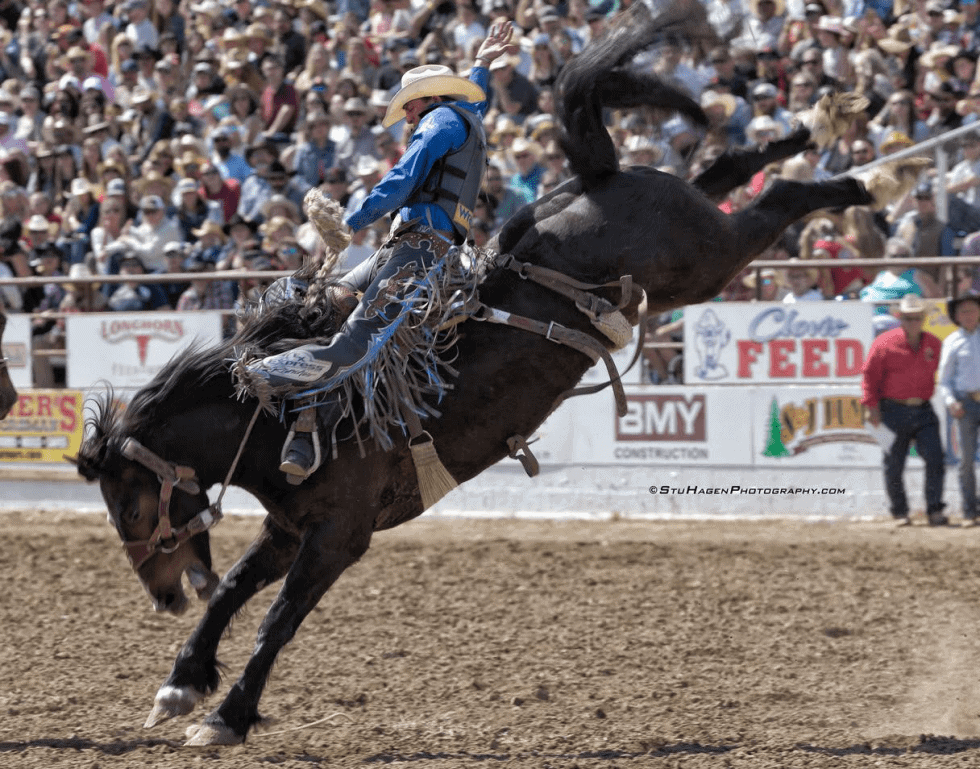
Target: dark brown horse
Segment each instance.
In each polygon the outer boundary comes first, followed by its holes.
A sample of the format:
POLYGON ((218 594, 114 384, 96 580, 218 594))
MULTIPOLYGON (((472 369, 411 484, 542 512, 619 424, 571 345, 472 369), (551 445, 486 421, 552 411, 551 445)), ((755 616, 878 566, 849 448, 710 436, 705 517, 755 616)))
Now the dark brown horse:
POLYGON ((4 419, 17 400, 18 395, 10 378, 6 359, 2 356, 2 338, 6 327, 7 321, 6 315, 0 310, 0 419, 4 419))
MULTIPOLYGON (((202 619, 179 653, 170 674, 158 693, 147 726, 189 712, 219 685, 218 643, 233 617, 261 588, 285 579, 261 626, 254 651, 237 681, 191 739, 191 745, 240 743, 259 719, 258 703, 275 659, 334 581, 366 552, 374 532, 400 524, 424 512, 408 442, 399 436, 390 452, 369 448, 365 459, 350 441, 301 486, 291 486, 277 469, 285 428, 279 419, 261 413, 230 482, 253 493, 268 511, 261 535, 218 583, 211 569, 207 489, 228 473, 257 405, 234 398, 229 363, 243 346, 269 350, 282 340, 328 335, 329 314, 312 323, 288 303, 253 318, 233 341, 214 349, 194 350, 165 367, 121 414, 103 401, 77 460, 84 477, 99 481, 111 518, 128 549, 140 580, 157 609, 178 613, 186 606, 182 574, 210 601, 202 619)), ((779 180, 746 209, 729 217, 701 191, 677 178, 648 169, 618 170, 612 143, 601 122, 601 109, 606 106, 665 105, 698 116, 697 104, 655 81, 635 75, 625 67, 635 53, 677 22, 636 9, 623 24, 566 66, 560 84, 565 143, 576 179, 511 220, 499 238, 500 251, 590 283, 606 283, 628 273, 646 291, 655 310, 710 300, 794 221, 819 208, 869 204, 869 192, 853 178, 813 185, 779 180)), ((462 484, 506 456, 511 435, 530 435, 593 363, 585 354, 519 329, 469 319, 458 330, 455 389, 438 405, 442 415, 425 423, 450 474, 462 484)), ((480 291, 482 301, 503 311, 564 325, 608 344, 569 300, 504 268, 491 269, 480 291)), ((722 189, 716 172, 700 185, 716 194, 722 189)), ((781 148, 784 155, 800 150, 805 132, 781 148)), ((750 160, 728 189, 763 162, 750 160)), ((679 14, 690 16, 695 1, 679 14)))

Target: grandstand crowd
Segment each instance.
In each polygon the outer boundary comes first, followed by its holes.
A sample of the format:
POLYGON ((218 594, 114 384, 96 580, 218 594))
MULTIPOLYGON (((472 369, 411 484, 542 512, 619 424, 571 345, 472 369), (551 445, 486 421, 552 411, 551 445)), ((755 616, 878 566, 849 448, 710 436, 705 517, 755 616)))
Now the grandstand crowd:
MULTIPOLYGON (((447 64, 463 74, 494 19, 512 19, 519 32, 519 50, 493 62, 486 129, 492 151, 470 237, 482 246, 517 209, 560 184, 568 174, 556 130, 553 87, 563 64, 605 33, 632 0, 283 0, 120 0, 0 1, 0 277, 55 276, 294 269, 318 255, 318 237, 301 210, 304 194, 315 185, 353 211, 399 157, 408 139, 404 123, 382 129, 380 120, 405 71, 426 63, 447 64)), ((636 65, 654 71, 698 100, 709 118, 707 130, 657 110, 608 114, 608 127, 625 165, 648 165, 687 178, 728 146, 757 147, 791 132, 800 113, 829 91, 854 91, 867 97, 868 109, 829 150, 804 152, 765 172, 799 180, 823 179, 975 121, 980 113, 980 14, 973 0, 703 0, 720 44, 707 46, 671 38, 637 58, 636 65)), ((881 213, 857 207, 795 227, 764 258, 799 258, 796 269, 739 276, 720 298, 795 301, 846 298, 888 301, 910 293, 937 298, 952 291, 940 270, 847 268, 846 259, 980 254, 980 127, 958 144, 951 172, 943 177, 950 203, 945 222, 936 215, 936 174, 927 170, 916 190, 881 213), (810 257, 842 259, 842 268, 818 270, 804 267, 810 257)), ((86 292, 73 284, 0 288, 0 301, 7 312, 32 312, 37 344, 58 347, 63 329, 60 313, 91 310, 230 309, 260 292, 263 281, 226 280, 162 284, 121 283, 86 292)), ((372 253, 386 235, 386 221, 356 235, 344 258, 352 267, 372 253)), ((745 205, 762 187, 760 176, 724 204, 730 211, 745 205)), ((973 275, 956 289, 973 288, 973 275)))

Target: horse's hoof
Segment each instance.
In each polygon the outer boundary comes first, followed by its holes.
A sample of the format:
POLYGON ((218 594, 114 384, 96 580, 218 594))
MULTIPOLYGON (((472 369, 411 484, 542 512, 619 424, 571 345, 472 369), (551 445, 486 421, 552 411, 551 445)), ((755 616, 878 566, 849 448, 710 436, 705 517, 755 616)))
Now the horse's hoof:
POLYGON ((191 584, 195 590, 200 600, 206 601, 210 599, 218 585, 220 580, 216 574, 199 563, 195 563, 188 568, 186 573, 191 584))
POLYGON ((189 747, 200 746, 223 745, 229 746, 244 743, 244 737, 236 733, 229 727, 223 724, 216 724, 205 723, 201 725, 188 727, 185 734, 188 738, 184 745, 189 747))
POLYGON ((190 687, 176 687, 164 685, 158 692, 155 698, 154 706, 143 728, 151 728, 162 722, 178 716, 185 715, 193 711, 197 703, 204 696, 190 687))

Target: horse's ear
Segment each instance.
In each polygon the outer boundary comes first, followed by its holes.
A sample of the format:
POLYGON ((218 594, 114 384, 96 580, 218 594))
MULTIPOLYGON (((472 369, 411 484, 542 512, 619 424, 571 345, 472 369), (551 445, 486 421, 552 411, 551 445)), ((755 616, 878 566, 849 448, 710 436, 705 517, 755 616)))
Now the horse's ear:
POLYGON ((63 459, 76 466, 80 475, 81 475, 88 481, 93 481, 98 479, 98 473, 92 463, 84 457, 77 455, 72 457, 63 454, 63 459))

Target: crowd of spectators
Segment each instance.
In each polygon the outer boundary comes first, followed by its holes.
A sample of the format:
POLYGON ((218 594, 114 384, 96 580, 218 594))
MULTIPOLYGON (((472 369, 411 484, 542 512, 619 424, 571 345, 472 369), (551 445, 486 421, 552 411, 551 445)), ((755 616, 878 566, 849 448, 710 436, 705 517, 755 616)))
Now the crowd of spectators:
MULTIPOLYGON (((600 36, 632 0, 183 0, 0 0, 0 276, 54 276, 293 269, 318 256, 319 238, 302 213, 302 197, 315 185, 352 211, 398 159, 409 137, 403 123, 384 130, 379 122, 405 71, 424 63, 443 63, 464 74, 492 21, 503 17, 515 21, 520 50, 493 62, 487 119, 490 159, 471 234, 476 245, 483 245, 515 211, 561 183, 569 174, 557 137, 553 88, 563 64, 600 36)), ((869 107, 840 140, 824 152, 808 151, 765 172, 800 180, 823 179, 979 119, 980 16, 975 0, 702 0, 720 43, 710 46, 669 38, 635 62, 688 92, 709 115, 705 130, 674 114, 648 109, 608 114, 608 127, 625 165, 642 163, 688 178, 728 146, 755 147, 788 134, 800 113, 828 91, 847 90, 866 95, 869 107)), ((917 190, 881 213, 853 208, 794 227, 765 257, 800 259, 796 269, 738 276, 720 298, 796 301, 837 298, 893 300, 908 292, 940 297, 952 289, 940 270, 807 269, 807 258, 980 255, 980 123, 977 132, 962 141, 948 176, 926 171, 917 190), (950 205, 946 222, 936 216, 937 183, 945 183, 950 205)), ((56 347, 64 312, 93 310, 230 309, 263 289, 263 281, 244 282, 229 274, 229 280, 168 284, 106 284, 94 292, 70 285, 0 289, 6 312, 35 312, 34 331, 56 347)), ((384 237, 387 222, 357 236, 346 256, 348 267, 366 258, 384 237)), ((748 203, 765 181, 757 178, 724 204, 732 211, 748 203)), ((980 280, 966 274, 962 288, 980 280)))

